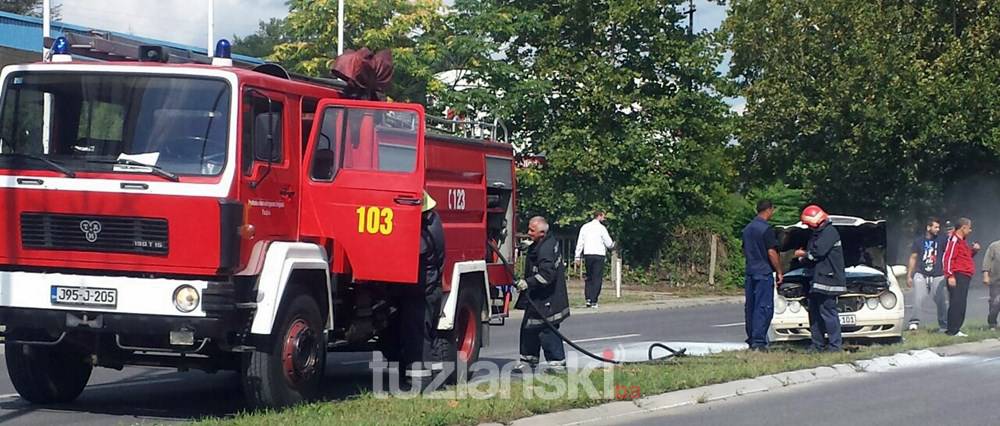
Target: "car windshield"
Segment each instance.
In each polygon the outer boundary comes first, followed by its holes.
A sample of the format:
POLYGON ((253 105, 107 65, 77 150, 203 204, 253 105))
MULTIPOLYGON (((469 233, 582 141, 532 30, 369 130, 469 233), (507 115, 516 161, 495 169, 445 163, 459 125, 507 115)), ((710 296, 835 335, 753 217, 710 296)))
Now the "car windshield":
POLYGON ((224 80, 193 77, 100 73, 58 72, 16 72, 9 75, 4 84, 0 106, 0 168, 24 168, 53 170, 57 165, 71 171, 143 171, 139 163, 179 175, 218 175, 225 164, 229 125, 230 87, 224 80))

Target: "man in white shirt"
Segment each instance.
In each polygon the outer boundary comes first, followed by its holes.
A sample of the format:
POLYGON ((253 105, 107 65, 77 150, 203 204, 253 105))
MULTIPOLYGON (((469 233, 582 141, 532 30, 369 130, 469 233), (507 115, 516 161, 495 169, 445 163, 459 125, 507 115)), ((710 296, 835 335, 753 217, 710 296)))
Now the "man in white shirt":
POLYGON ((614 243, 607 230, 602 223, 605 219, 605 214, 601 211, 595 211, 593 220, 583 225, 580 230, 575 252, 575 261, 578 265, 583 260, 586 269, 585 286, 585 295, 587 307, 597 308, 602 285, 604 263, 608 249, 614 248, 614 243))

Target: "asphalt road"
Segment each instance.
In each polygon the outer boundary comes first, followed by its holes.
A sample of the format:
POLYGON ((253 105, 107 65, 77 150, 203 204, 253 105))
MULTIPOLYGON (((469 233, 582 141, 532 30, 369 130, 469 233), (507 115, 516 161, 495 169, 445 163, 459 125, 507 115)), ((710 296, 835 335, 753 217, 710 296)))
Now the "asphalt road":
MULTIPOLYGON (((234 373, 210 374, 151 368, 126 368, 122 371, 96 369, 84 393, 72 404, 49 406, 36 406, 19 399, 6 374, 0 373, 0 423, 14 425, 103 425, 107 424, 158 423, 187 420, 209 416, 225 416, 244 410, 238 378, 234 373)), ((738 342, 744 340, 742 304, 720 304, 658 311, 612 312, 573 316, 563 324, 562 331, 589 350, 600 351, 621 343, 648 341, 738 342)), ((329 356, 324 390, 328 399, 335 400, 355 395, 372 388, 372 375, 368 367, 371 353, 334 353, 329 356)), ((504 363, 516 359, 519 321, 509 321, 505 326, 491 328, 491 345, 482 352, 481 358, 504 363)), ((970 293, 969 318, 981 321, 985 316, 985 291, 978 285, 970 293)), ((7 366, 0 360, 5 372, 7 366)))
POLYGON ((707 425, 785 425, 804 424, 826 426, 890 425, 924 426, 939 425, 987 426, 999 424, 996 387, 1000 379, 1000 349, 989 353, 958 357, 930 365, 909 367, 828 382, 819 382, 726 400, 676 409, 650 415, 624 417, 611 424, 630 425, 661 425, 668 424, 692 426, 707 425))

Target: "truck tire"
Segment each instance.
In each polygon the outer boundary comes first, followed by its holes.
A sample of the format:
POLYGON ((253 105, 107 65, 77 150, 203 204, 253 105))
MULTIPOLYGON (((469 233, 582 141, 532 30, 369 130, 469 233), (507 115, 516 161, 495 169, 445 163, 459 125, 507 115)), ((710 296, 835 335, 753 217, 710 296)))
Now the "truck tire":
POLYGON ((317 302, 309 295, 302 292, 291 297, 291 302, 280 310, 268 351, 255 351, 245 356, 242 371, 243 390, 249 404, 259 408, 273 408, 290 406, 317 398, 320 393, 320 387, 324 372, 326 351, 322 318, 317 302))
POLYGON ((459 293, 455 315, 454 340, 457 361, 470 365, 478 361, 482 342, 483 323, 480 319, 483 305, 483 295, 480 287, 474 286, 461 286, 459 293))
POLYGON ((73 401, 80 395, 89 380, 93 366, 88 362, 86 354, 65 344, 49 347, 45 346, 25 345, 12 342, 5 342, 5 355, 8 374, 14 387, 20 396, 31 403, 39 404, 62 403, 73 401))

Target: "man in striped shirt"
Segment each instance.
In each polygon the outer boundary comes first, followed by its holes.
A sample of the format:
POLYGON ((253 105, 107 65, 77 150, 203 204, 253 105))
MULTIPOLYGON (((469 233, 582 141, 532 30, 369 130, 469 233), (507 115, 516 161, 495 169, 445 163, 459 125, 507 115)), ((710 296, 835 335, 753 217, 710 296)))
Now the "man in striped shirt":
POLYGON ((969 285, 975 270, 975 265, 973 257, 980 248, 978 242, 971 246, 966 242, 966 238, 972 233, 972 223, 970 219, 962 217, 958 221, 958 226, 949 238, 943 257, 944 274, 948 282, 949 304, 948 317, 946 334, 953 336, 963 337, 967 335, 960 330, 965 318, 969 285))

